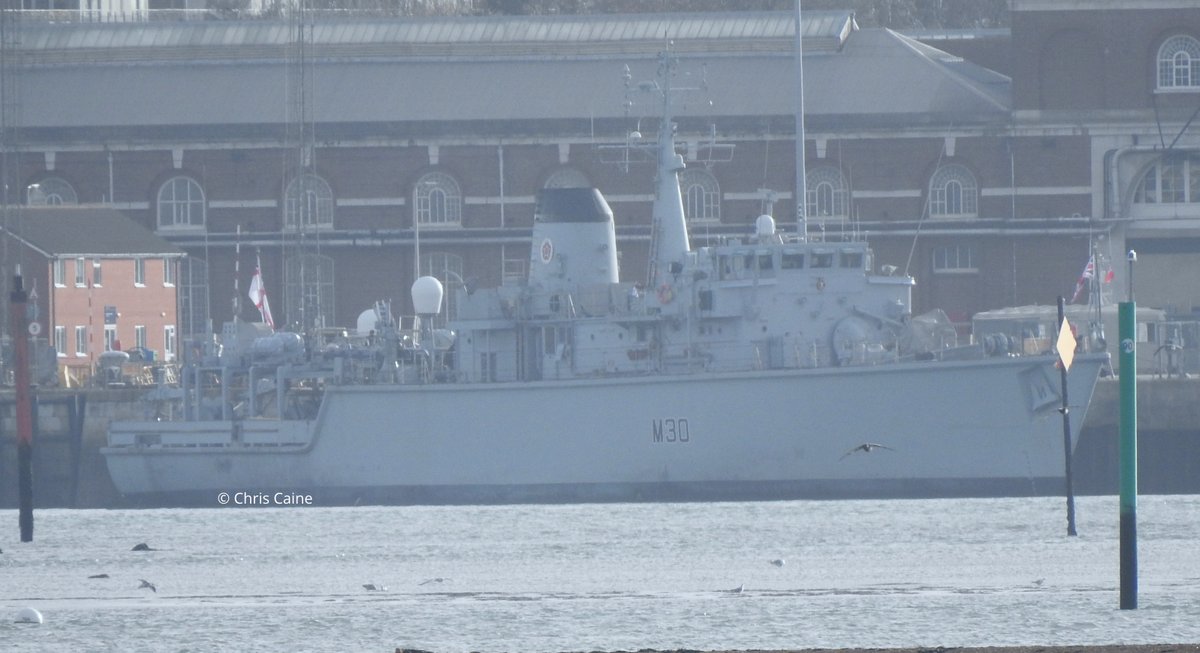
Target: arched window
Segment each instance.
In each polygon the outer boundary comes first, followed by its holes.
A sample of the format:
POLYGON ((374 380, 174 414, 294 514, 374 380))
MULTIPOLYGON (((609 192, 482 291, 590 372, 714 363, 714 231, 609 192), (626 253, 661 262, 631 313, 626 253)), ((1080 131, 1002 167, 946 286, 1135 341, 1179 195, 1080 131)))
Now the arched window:
POLYGON ((42 205, 73 205, 78 203, 76 192, 70 183, 59 177, 48 177, 27 187, 26 196, 27 204, 31 206, 42 205))
POLYGON ((977 201, 978 190, 974 175, 964 166, 957 164, 950 164, 939 167, 935 172, 930 183, 930 215, 942 217, 973 217, 978 214, 977 201))
POLYGON ((454 320, 457 314, 456 299, 457 292, 462 289, 463 279, 463 259, 459 255, 442 252, 430 252, 421 255, 419 268, 421 275, 433 276, 442 282, 444 290, 443 307, 442 314, 436 319, 436 323, 444 323, 443 319, 454 320))
POLYGON ((317 229, 328 229, 333 227, 334 213, 333 193, 328 183, 320 176, 310 173, 303 173, 291 180, 285 191, 284 229, 294 231, 317 229))
POLYGON ((1158 89, 1200 89, 1200 41, 1190 36, 1178 35, 1166 40, 1159 49, 1157 60, 1158 66, 1158 89))
POLYGON ((461 215, 462 197, 459 185, 453 177, 439 172, 424 174, 417 182, 414 189, 414 206, 417 222, 422 226, 457 226, 461 224, 461 215))
POLYGON ((708 170, 702 168, 684 169, 679 174, 679 181, 684 203, 685 215, 689 222, 719 222, 721 217, 720 204, 720 192, 717 180, 708 170))
POLYGON ((806 173, 807 216, 811 218, 843 218, 848 217, 847 186, 841 171, 831 166, 819 166, 806 173))
POLYGON ((1164 156, 1147 167, 1133 194, 1133 203, 1142 205, 1167 204, 1200 203, 1200 153, 1194 152, 1186 155, 1164 156))
POLYGON ((187 256, 180 260, 179 300, 180 308, 180 329, 184 338, 203 336, 212 332, 209 322, 209 291, 207 262, 203 259, 187 256))
POLYGON ((178 176, 170 179, 161 186, 157 198, 157 224, 160 229, 204 229, 206 222, 206 204, 203 190, 199 183, 190 177, 178 176))
POLYGON ((590 188, 591 184, 585 175, 576 169, 570 168, 563 168, 556 171, 549 176, 544 184, 544 188, 590 188))
POLYGON ((286 318, 288 327, 297 327, 301 330, 326 327, 334 324, 334 262, 331 257, 315 254, 303 254, 298 256, 288 257, 285 264, 284 293, 286 318))

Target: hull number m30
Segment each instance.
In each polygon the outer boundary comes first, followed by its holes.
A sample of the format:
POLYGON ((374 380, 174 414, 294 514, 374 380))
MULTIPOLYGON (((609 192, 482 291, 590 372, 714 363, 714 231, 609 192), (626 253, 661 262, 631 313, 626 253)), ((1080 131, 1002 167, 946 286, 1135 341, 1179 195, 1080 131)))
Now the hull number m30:
POLYGON ((690 441, 689 423, 687 418, 652 419, 652 442, 657 443, 686 443, 690 441))

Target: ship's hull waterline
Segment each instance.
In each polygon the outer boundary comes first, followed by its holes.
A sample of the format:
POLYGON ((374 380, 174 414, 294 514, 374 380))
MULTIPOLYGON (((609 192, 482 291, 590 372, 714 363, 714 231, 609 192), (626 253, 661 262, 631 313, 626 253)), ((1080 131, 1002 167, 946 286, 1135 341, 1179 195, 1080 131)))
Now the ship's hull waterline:
MULTIPOLYGON (((1064 459, 1059 371, 1050 356, 731 374, 604 378, 586 381, 414 386, 345 386, 328 388, 315 420, 260 420, 114 423, 105 454, 116 488, 130 501, 144 505, 216 505, 223 491, 233 504, 264 495, 263 504, 278 505, 293 495, 309 495, 314 505, 362 503, 426 504, 670 500, 730 500, 896 496, 911 497, 1057 494, 1063 491, 1064 459), (851 452, 866 442, 884 446, 851 452)), ((1069 375, 1069 404, 1086 408, 1106 355, 1078 356, 1069 375)), ((1070 412, 1073 443, 1077 439, 1085 410, 1070 412)))

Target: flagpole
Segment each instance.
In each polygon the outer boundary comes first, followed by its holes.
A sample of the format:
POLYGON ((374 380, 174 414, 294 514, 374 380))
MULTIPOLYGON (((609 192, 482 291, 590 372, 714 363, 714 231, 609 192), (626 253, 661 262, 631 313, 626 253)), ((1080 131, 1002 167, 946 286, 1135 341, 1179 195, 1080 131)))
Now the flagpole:
POLYGON ((235 235, 235 270, 233 284, 233 298, 232 302, 233 316, 233 322, 238 322, 240 311, 240 292, 239 288, 240 266, 240 223, 236 228, 235 235))

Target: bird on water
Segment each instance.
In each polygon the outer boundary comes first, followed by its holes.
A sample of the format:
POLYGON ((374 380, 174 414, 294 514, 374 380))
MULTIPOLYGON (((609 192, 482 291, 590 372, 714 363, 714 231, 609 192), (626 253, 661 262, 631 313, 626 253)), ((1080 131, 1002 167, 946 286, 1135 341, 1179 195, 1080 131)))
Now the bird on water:
POLYGON ((839 461, 855 453, 860 452, 869 453, 876 449, 883 449, 893 451, 895 451, 895 449, 882 444, 867 442, 852 448, 842 455, 839 461))

